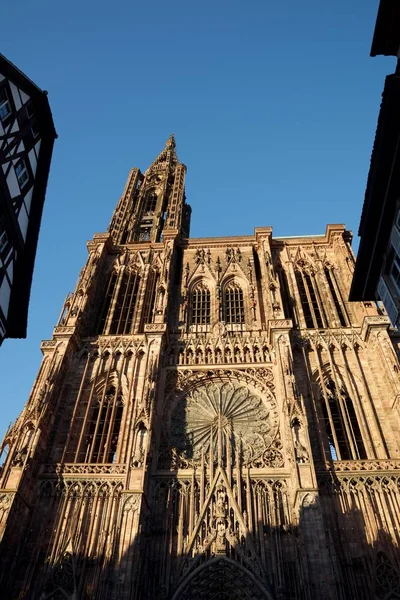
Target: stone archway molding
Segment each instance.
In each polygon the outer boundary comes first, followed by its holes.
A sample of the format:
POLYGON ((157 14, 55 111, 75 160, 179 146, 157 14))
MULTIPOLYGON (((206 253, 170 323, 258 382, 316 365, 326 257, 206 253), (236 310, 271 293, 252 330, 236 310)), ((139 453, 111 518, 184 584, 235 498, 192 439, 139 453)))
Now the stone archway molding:
POLYGON ((221 600, 228 598, 231 600, 276 600, 274 594, 263 585, 251 572, 236 561, 224 556, 219 557, 218 556, 209 559, 202 565, 189 574, 182 582, 172 597, 172 600, 188 600, 194 598, 197 600, 207 600, 212 597, 215 600, 221 600), (213 584, 219 585, 222 579, 224 583, 224 589, 221 595, 213 584))

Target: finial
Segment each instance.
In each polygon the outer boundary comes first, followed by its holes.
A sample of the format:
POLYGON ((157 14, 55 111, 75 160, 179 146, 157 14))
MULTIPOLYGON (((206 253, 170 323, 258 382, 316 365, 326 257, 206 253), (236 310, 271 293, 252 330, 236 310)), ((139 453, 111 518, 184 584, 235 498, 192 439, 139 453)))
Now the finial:
POLYGON ((171 148, 175 148, 176 146, 175 138, 173 132, 169 137, 166 143, 166 147, 167 149, 171 148))

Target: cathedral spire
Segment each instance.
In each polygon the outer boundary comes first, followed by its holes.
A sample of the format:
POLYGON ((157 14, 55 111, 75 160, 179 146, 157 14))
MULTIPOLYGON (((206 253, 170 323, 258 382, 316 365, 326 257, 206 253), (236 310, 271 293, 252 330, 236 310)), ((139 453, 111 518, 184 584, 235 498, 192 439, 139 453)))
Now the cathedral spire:
POLYGON ((179 162, 176 152, 176 145, 175 138, 172 133, 167 140, 163 149, 143 174, 136 168, 131 171, 123 194, 117 206, 109 229, 116 243, 121 244, 136 242, 160 242, 164 233, 174 236, 178 234, 188 238, 191 209, 185 202, 185 189, 184 185, 186 170, 186 166, 179 162))
POLYGON ((170 166, 174 166, 179 163, 176 151, 176 143, 175 138, 173 132, 167 140, 165 146, 161 152, 152 163, 145 173, 147 175, 154 170, 159 170, 170 166))
POLYGON ((168 139, 166 143, 166 148, 171 148, 171 147, 175 148, 176 146, 175 138, 173 133, 172 132, 168 139))

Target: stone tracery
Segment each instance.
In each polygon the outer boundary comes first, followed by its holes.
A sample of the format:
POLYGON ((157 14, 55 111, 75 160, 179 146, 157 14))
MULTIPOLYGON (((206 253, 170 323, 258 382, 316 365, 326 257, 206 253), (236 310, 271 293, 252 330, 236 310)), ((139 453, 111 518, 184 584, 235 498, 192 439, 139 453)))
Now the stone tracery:
POLYGON ((170 438, 171 444, 196 460, 200 459, 202 448, 208 455, 211 449, 219 461, 225 460, 228 452, 234 454, 237 447, 241 446, 244 460, 248 461, 263 453, 272 443, 277 431, 277 414, 274 401, 269 398, 268 405, 258 394, 250 390, 248 386, 237 381, 216 379, 196 387, 180 399, 171 417, 171 431, 170 438))

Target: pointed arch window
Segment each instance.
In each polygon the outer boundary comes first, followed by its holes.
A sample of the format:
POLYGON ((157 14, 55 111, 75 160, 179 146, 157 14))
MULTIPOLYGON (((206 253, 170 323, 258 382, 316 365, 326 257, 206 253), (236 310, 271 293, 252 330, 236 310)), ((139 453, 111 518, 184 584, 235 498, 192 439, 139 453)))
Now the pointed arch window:
POLYGON ((150 192, 152 193, 149 193, 146 199, 144 211, 144 215, 152 215, 155 213, 157 202, 157 194, 154 192, 150 192))
POLYGON ((118 276, 115 270, 111 275, 109 279, 104 300, 99 322, 98 330, 98 334, 106 333, 106 328, 107 318, 109 314, 111 304, 115 291, 118 276))
POLYGON ((230 282, 226 287, 224 293, 224 319, 227 324, 241 324, 245 323, 245 315, 244 306, 243 291, 239 285, 235 282, 230 282))
POLYGON ((314 277, 309 274, 306 270, 295 270, 295 275, 302 308, 307 328, 324 328, 326 319, 323 318, 323 309, 320 304, 314 277))
POLYGON ((337 285, 336 279, 332 268, 325 266, 324 268, 324 272, 332 297, 334 304, 340 323, 342 327, 348 327, 348 320, 341 296, 340 291, 337 285))
POLYGON ((100 463, 110 463, 114 462, 116 453, 123 412, 123 402, 121 393, 116 390, 115 386, 112 385, 107 388, 106 392, 93 397, 93 404, 89 419, 86 426, 86 433, 83 441, 78 448, 76 457, 78 462, 100 463))
POLYGON ((282 297, 283 306, 285 318, 291 319, 295 322, 293 311, 293 300, 291 296, 289 287, 286 272, 281 266, 277 271, 282 297))
POLYGON ((364 444, 359 424, 353 403, 344 386, 338 389, 334 381, 329 379, 322 390, 321 399, 322 414, 325 426, 330 455, 333 460, 354 460, 367 458, 364 444))
POLYGON ((111 275, 107 289, 99 324, 98 332, 113 335, 118 335, 131 333, 135 320, 135 316, 140 287, 141 277, 137 271, 128 269, 123 271, 119 278, 115 272, 111 275))
POLYGON ((192 325, 202 325, 209 324, 211 319, 211 304, 210 291, 206 285, 202 282, 198 282, 194 287, 191 294, 191 302, 190 321, 192 325))
POLYGON ((157 291, 159 283, 159 272, 152 267, 149 272, 146 288, 143 305, 141 328, 143 329, 145 323, 152 323, 154 318, 156 307, 156 303, 157 291))

